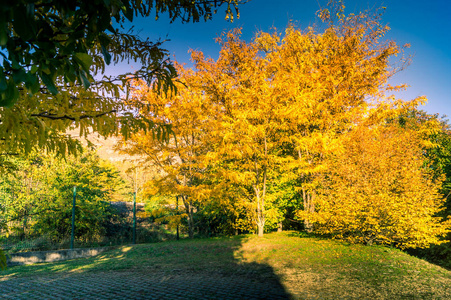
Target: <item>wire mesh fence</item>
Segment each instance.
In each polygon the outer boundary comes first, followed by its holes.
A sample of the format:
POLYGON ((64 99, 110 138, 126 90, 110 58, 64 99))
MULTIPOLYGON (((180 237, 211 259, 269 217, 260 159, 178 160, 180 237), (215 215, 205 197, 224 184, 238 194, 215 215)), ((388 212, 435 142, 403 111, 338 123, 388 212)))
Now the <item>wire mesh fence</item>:
MULTIPOLYGON (((77 248, 111 246, 129 244, 133 243, 133 202, 112 202, 107 205, 108 217, 100 224, 86 224, 86 222, 77 222, 77 218, 75 218, 73 247, 77 248), (86 226, 99 226, 90 232, 86 226)), ((3 229, 0 233, 0 248, 9 253, 50 250, 67 249, 71 249, 71 230, 68 230, 70 221, 70 214, 67 214, 64 229, 58 232, 58 228, 54 228, 55 230, 47 232, 43 231, 39 233, 39 229, 30 230, 33 224, 33 218, 23 219, 18 219, 10 223, 7 230, 3 229)), ((136 243, 147 243, 175 239, 177 235, 164 225, 154 223, 152 219, 145 211, 143 203, 136 203, 136 243)), ((84 212, 78 210, 80 214, 84 212)), ((92 212, 95 214, 100 212, 92 212)))

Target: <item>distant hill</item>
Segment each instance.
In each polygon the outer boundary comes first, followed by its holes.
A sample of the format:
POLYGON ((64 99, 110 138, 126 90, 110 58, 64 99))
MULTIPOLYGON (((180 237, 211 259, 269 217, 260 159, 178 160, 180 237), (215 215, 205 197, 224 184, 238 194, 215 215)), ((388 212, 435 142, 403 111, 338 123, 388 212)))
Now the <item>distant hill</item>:
MULTIPOLYGON (((98 134, 94 132, 88 135, 88 139, 90 143, 94 145, 97 152, 101 159, 109 160, 112 162, 117 162, 134 161, 141 158, 139 156, 131 156, 126 154, 122 154, 114 150, 115 145, 121 140, 117 137, 110 137, 106 139, 98 134)), ((67 132, 70 135, 74 138, 78 139, 82 142, 85 147, 89 144, 85 139, 80 137, 78 128, 67 132)))

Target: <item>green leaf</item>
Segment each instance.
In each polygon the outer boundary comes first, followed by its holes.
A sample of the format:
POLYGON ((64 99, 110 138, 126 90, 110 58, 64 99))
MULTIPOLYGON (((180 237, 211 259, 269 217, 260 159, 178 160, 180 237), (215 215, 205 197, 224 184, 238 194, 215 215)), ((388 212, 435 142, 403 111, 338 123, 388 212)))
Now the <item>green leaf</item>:
POLYGON ((0 107, 12 107, 17 101, 19 97, 19 92, 14 81, 10 80, 7 84, 7 88, 6 91, 0 94, 0 107))
POLYGON ((70 82, 75 82, 77 75, 76 71, 75 70, 73 65, 71 63, 70 65, 68 64, 69 67, 65 71, 64 75, 67 81, 70 82))
POLYGON ((20 69, 18 70, 13 72, 13 80, 18 84, 22 82, 26 82, 28 78, 27 79, 27 74, 24 69, 20 69))
POLYGON ((107 27, 107 31, 108 29, 110 32, 114 34, 118 32, 117 28, 116 30, 111 24, 107 27))
POLYGON ((8 83, 7 96, 9 100, 9 103, 5 106, 9 107, 13 106, 17 101, 19 97, 19 92, 15 82, 12 80, 11 79, 8 83))
POLYGON ((79 77, 85 89, 89 88, 90 84, 89 80, 88 80, 85 72, 80 72, 79 75, 79 77))
POLYGON ((0 107, 7 107, 8 101, 5 99, 7 99, 6 95, 6 91, 4 92, 0 92, 0 107))
POLYGON ((0 91, 5 91, 7 88, 7 82, 6 77, 3 71, 3 69, 4 68, 0 67, 0 91))
POLYGON ((102 53, 104 57, 106 64, 109 65, 111 61, 111 55, 103 45, 101 47, 102 53))
POLYGON ((34 3, 33 3, 28 3, 26 6, 26 14, 28 19, 33 19, 34 21, 35 5, 34 3))
POLYGON ((4 46, 7 44, 8 40, 8 34, 10 31, 8 27, 7 20, 8 22, 8 14, 9 16, 7 9, 6 11, 4 10, 5 11, 0 11, 0 46, 4 46))
POLYGON ((58 89, 57 88, 55 85, 54 80, 53 81, 52 77, 45 73, 41 73, 41 76, 40 76, 43 82, 51 93, 54 95, 55 95, 58 93, 58 89))
POLYGON ((42 72, 48 75, 51 75, 51 71, 48 65, 46 64, 44 64, 38 69, 42 72))
POLYGON ((75 53, 74 56, 75 61, 82 66, 83 70, 87 73, 89 73, 90 66, 92 65, 93 61, 92 57, 88 54, 79 52, 80 53, 75 53))
POLYGON ((10 55, 10 59, 12 64, 12 68, 18 70, 22 68, 21 66, 16 59, 16 55, 14 54, 12 55, 10 55))
POLYGON ((111 41, 107 34, 103 33, 102 32, 99 36, 100 46, 101 44, 101 50, 105 60, 106 64, 109 65, 111 61, 111 56, 107 49, 107 48, 111 41))
POLYGON ((34 5, 29 3, 26 7, 21 5, 18 6, 16 10, 14 10, 14 14, 13 25, 14 31, 24 40, 29 40, 36 37, 36 25, 34 19, 34 5))
POLYGON ((3 24, 0 23, 0 46, 5 46, 7 43, 8 39, 8 35, 6 31, 6 28, 3 27, 3 24))
POLYGON ((131 22, 133 22, 133 16, 134 16, 132 8, 131 8, 128 0, 124 0, 126 1, 123 1, 123 5, 122 10, 126 18, 131 22))
POLYGON ((39 69, 37 65, 36 64, 32 66, 30 72, 33 74, 35 74, 39 69))
POLYGON ((39 80, 38 76, 35 74, 27 73, 27 78, 25 82, 26 86, 31 92, 33 94, 37 93, 38 92, 40 87, 39 80))

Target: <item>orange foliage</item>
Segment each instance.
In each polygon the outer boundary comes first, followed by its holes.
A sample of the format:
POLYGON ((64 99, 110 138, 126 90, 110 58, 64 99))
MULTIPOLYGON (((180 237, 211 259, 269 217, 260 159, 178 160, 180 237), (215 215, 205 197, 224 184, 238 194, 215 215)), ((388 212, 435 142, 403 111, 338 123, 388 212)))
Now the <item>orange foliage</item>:
POLYGON ((160 126, 171 126, 172 134, 167 140, 150 132, 140 132, 131 136, 121 149, 129 154, 143 156, 147 166, 158 171, 160 176, 148 182, 148 194, 165 194, 179 197, 184 206, 188 221, 190 238, 193 234, 193 216, 196 202, 204 200, 208 197, 208 189, 204 188, 202 184, 204 171, 206 167, 203 158, 209 146, 204 137, 209 130, 208 121, 212 114, 204 104, 203 96, 200 90, 196 89, 196 79, 193 79, 192 72, 178 65, 179 78, 177 84, 178 94, 170 94, 158 93, 141 81, 133 81, 131 96, 129 102, 131 106, 140 108, 138 112, 140 116, 144 116, 146 120, 160 126))
POLYGON ((188 215, 192 214, 193 201, 203 201, 211 196, 228 195, 233 191, 233 202, 225 206, 244 209, 262 236, 268 218, 280 218, 279 198, 270 189, 281 182, 291 184, 303 200, 303 207, 299 207, 298 217, 304 219, 307 231, 315 228, 322 233, 330 233, 356 242, 397 244, 403 246, 423 246, 434 242, 447 230, 433 215, 438 211, 441 201, 437 193, 440 182, 432 181, 422 159, 423 140, 419 132, 391 125, 385 121, 397 116, 401 108, 410 109, 426 100, 422 97, 406 103, 388 94, 406 86, 390 86, 387 81, 409 61, 403 57, 399 68, 389 63, 391 57, 401 54, 403 49, 391 41, 382 40, 389 28, 380 24, 380 15, 361 14, 345 16, 340 6, 336 14, 323 10, 320 17, 330 24, 322 33, 310 27, 304 32, 290 25, 283 34, 259 32, 251 42, 241 41, 238 28, 217 39, 222 46, 218 60, 206 59, 201 51, 193 51, 192 56, 196 70, 185 70, 179 66, 178 95, 156 94, 141 83, 136 84, 132 97, 148 120, 157 124, 170 124, 175 135, 167 142, 143 133, 134 136, 131 143, 133 150, 145 155, 164 173, 159 188, 182 196, 188 215))

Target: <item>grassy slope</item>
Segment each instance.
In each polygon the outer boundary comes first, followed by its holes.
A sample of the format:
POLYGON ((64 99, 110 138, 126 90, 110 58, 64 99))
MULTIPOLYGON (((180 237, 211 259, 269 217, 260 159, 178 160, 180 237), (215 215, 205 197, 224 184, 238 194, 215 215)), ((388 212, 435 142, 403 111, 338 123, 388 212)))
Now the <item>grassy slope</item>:
POLYGON ((94 272, 130 270, 149 273, 198 272, 214 275, 219 274, 225 276, 250 276, 258 280, 276 276, 290 294, 295 298, 304 299, 308 298, 335 299, 339 298, 350 299, 451 299, 451 271, 447 270, 410 256, 398 250, 375 246, 371 247, 356 245, 349 245, 331 240, 301 237, 292 231, 281 234, 269 234, 262 238, 247 236, 202 240, 171 242, 130 246, 125 246, 97 257, 57 263, 15 267, 0 272, 0 282, 14 276, 38 276, 68 272, 94 272))

